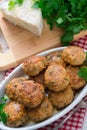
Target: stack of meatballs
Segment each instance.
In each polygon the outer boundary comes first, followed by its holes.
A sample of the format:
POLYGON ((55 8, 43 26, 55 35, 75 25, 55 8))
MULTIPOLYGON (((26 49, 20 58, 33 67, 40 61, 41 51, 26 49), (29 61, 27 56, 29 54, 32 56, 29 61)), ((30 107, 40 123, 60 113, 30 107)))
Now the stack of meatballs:
POLYGON ((25 60, 22 65, 22 69, 23 69, 25 74, 29 75, 29 79, 22 77, 12 79, 7 85, 6 88, 6 93, 10 100, 6 105, 4 108, 5 113, 9 115, 7 119, 6 125, 10 126, 11 127, 17 127, 22 126, 32 121, 35 122, 39 122, 44 120, 52 116, 55 107, 58 111, 64 108, 72 102, 76 93, 78 89, 83 88, 86 83, 86 81, 82 78, 80 78, 78 74, 79 70, 83 65, 83 64, 86 59, 86 54, 82 48, 75 46, 70 46, 61 51, 56 51, 51 53, 46 56, 32 56, 25 60))

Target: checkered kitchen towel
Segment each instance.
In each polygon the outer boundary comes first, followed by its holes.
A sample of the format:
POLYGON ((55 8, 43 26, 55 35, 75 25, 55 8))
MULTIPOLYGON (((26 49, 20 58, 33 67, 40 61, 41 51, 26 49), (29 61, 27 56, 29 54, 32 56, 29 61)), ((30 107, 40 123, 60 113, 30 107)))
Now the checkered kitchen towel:
MULTIPOLYGON (((62 127, 57 130, 82 130, 82 128, 84 120, 85 115, 87 111, 87 109, 83 108, 82 108, 80 109, 74 114, 73 113, 72 117, 68 120, 67 121, 65 124, 64 123, 62 127)), ((81 38, 77 41, 72 42, 71 44, 74 45, 79 46, 87 50, 87 35, 85 36, 82 38, 81 38)), ((37 130, 53 130, 58 123, 68 115, 67 113, 66 115, 61 118, 58 120, 49 125, 39 129, 37 130)), ((9 69, 11 70, 7 71, 5 77, 9 75, 9 72, 10 74, 13 69, 9 69)), ((87 101, 87 96, 83 99, 87 101)))

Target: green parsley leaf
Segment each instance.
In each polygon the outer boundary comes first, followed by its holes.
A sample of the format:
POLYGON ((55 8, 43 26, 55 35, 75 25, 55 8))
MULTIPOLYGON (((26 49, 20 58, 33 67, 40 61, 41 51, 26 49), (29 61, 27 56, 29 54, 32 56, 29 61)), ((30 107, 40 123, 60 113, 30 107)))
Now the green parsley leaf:
POLYGON ((87 82, 87 68, 86 67, 82 67, 82 69, 81 67, 78 73, 79 77, 80 77, 86 80, 87 82))
POLYGON ((24 0, 15 0, 17 4, 22 5, 24 0))
POLYGON ((3 110, 0 114, 1 114, 0 118, 1 116, 1 121, 4 121, 2 122, 6 124, 8 116, 8 114, 6 114, 3 110))
POLYGON ((0 99, 0 121, 3 121, 1 122, 6 123, 8 116, 9 115, 4 112, 4 108, 8 99, 8 97, 6 95, 4 96, 0 99))
POLYGON ((65 47, 67 45, 68 46, 70 42, 71 40, 72 42, 73 37, 73 33, 71 32, 67 32, 66 34, 66 31, 62 37, 61 36, 61 41, 65 47))
POLYGON ((8 4, 8 9, 11 10, 16 6, 14 5, 17 5, 18 3, 19 6, 23 4, 24 0, 10 0, 8 4))
POLYGON ((16 3, 12 0, 11 0, 8 5, 9 8, 7 9, 12 10, 14 8, 16 3))
POLYGON ((7 95, 4 95, 0 100, 1 102, 5 102, 9 99, 7 95))
POLYGON ((55 21, 59 24, 63 23, 63 19, 60 17, 55 21))

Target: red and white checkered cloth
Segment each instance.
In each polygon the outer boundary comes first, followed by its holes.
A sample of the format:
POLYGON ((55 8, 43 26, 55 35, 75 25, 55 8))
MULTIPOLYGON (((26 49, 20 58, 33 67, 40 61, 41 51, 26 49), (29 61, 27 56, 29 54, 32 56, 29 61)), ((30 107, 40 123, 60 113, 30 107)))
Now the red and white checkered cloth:
MULTIPOLYGON (((85 115, 87 111, 87 109, 83 108, 82 108, 80 109, 76 112, 76 113, 71 116, 73 117, 69 117, 71 118, 65 122, 62 127, 57 130, 82 130, 82 128, 84 120, 85 115)), ((72 42, 71 45, 74 45, 79 46, 87 50, 87 35, 85 36, 84 37, 79 39, 79 40, 72 42)), ((58 123, 68 115, 68 112, 66 115, 56 121, 49 125, 39 129, 37 130, 53 130, 58 123)), ((12 72, 13 68, 9 70, 6 72, 5 78, 7 76, 12 72)), ((87 101, 87 96, 83 99, 87 101)))

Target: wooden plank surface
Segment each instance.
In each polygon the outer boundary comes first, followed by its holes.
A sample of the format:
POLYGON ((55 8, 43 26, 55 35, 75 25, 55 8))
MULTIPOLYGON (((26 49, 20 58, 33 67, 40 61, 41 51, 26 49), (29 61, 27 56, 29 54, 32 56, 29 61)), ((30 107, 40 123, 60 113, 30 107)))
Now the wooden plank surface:
MULTIPOLYGON (((54 28, 54 30, 50 31, 48 26, 45 23, 44 27, 41 37, 38 37, 33 34, 30 32, 20 27, 14 25, 9 22, 1 17, 0 18, 0 26, 5 38, 7 43, 9 47, 9 48, 8 52, 4 53, 5 54, 0 54, 0 71, 8 69, 12 67, 14 67, 19 64, 25 59, 31 55, 33 55, 40 52, 48 49, 51 48, 62 46, 62 44, 60 42, 60 37, 63 33, 64 32, 60 29, 54 28)), ((82 32, 78 35, 75 36, 74 39, 78 39, 78 38, 83 36, 87 34, 87 31, 84 31, 82 32)))

